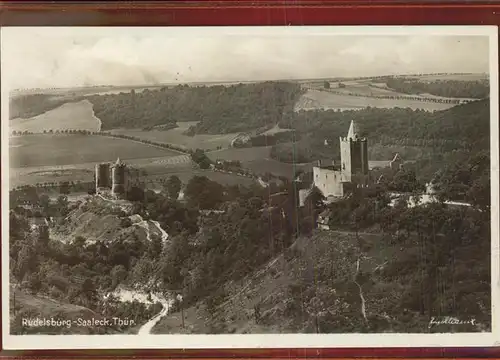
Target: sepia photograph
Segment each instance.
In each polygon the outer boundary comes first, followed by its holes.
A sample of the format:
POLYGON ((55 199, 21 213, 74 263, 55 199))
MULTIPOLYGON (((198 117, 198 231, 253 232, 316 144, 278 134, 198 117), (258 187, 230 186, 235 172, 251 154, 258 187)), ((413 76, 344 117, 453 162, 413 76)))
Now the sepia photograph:
POLYGON ((4 348, 144 348, 396 346, 488 346, 498 342, 499 271, 498 206, 498 28, 489 26, 434 27, 353 27, 130 27, 2 27, 1 34, 2 138, 2 330, 4 348))

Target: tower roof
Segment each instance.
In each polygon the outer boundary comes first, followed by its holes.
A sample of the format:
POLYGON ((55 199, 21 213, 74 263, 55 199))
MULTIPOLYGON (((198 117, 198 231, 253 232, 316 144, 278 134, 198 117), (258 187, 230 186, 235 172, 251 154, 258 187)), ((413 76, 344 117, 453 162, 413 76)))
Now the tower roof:
POLYGON ((118 157, 116 161, 116 165, 122 164, 121 163, 120 158, 118 157))
POLYGON ((350 125, 348 133, 347 138, 351 139, 355 139, 359 137, 359 133, 357 125, 354 121, 355 120, 352 120, 350 125))

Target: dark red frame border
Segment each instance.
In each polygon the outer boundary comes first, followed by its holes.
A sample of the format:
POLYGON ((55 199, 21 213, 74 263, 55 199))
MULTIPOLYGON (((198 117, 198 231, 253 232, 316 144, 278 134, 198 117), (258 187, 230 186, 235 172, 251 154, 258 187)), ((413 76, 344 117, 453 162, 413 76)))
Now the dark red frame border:
MULTIPOLYGON (((350 25, 500 25, 500 1, 445 1, 384 1, 319 1, 315 0, 271 1, 260 0, 248 1, 221 0, 217 1, 205 1, 133 2, 106 2, 88 1, 84 3, 29 1, 0 1, 0 26, 221 26, 350 25)), ((59 350, 1 351, 0 356, 14 358, 20 357, 41 358, 142 358, 273 358, 277 359, 306 358, 392 357, 417 358, 445 357, 450 358, 500 358, 500 347, 478 348, 366 348, 318 349, 314 348, 272 349, 166 350, 59 350)))
POLYGON ((147 1, 125 2, 108 1, 100 3, 96 1, 77 4, 60 1, 51 3, 42 1, 3 1, 1 6, 0 23, 4 26, 21 25, 28 26, 221 26, 264 25, 268 26, 291 25, 479 25, 500 25, 500 4, 496 1, 432 1, 408 1, 408 4, 400 0, 390 1, 379 0, 365 1, 342 1, 293 0, 269 1, 261 0, 247 1, 222 0, 216 1, 207 1, 177 1, 161 2, 147 1))

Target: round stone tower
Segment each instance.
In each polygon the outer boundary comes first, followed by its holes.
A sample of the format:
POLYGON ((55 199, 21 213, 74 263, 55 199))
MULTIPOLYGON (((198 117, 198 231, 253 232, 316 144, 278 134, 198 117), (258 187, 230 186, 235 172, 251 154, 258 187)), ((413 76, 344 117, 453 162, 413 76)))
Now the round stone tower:
POLYGON ((117 197, 124 197, 126 190, 126 165, 120 161, 119 157, 116 162, 112 168, 112 194, 117 197))
POLYGON ((106 163, 102 163, 100 164, 96 164, 95 173, 96 192, 98 192, 102 189, 108 189, 111 187, 110 174, 110 164, 106 163))

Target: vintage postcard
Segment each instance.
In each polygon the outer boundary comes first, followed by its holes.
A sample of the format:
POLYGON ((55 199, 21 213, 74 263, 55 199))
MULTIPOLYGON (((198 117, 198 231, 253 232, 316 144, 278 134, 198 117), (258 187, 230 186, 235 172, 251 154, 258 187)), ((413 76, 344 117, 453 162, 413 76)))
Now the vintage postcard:
POLYGON ((498 28, 489 26, 425 27, 232 27, 190 28, 6 27, 1 29, 2 143, 2 307, 3 344, 6 349, 336 347, 447 346, 492 346, 499 341, 498 141, 498 28))

